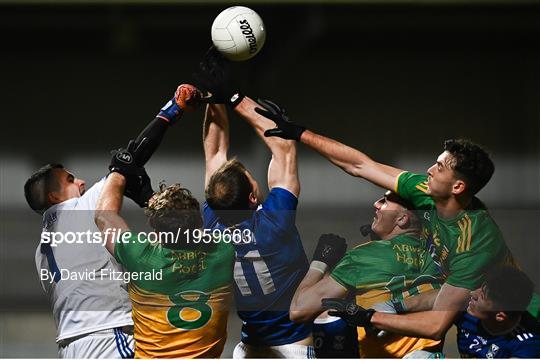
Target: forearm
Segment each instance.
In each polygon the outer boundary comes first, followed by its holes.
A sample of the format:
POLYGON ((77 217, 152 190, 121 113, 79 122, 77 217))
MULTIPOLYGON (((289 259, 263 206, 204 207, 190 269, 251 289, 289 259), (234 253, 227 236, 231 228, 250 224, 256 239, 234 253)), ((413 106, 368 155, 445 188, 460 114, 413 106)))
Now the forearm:
POLYGON ((208 184, 211 177, 217 169, 227 161, 227 156, 229 145, 229 123, 226 109, 224 105, 210 104, 206 108, 204 121, 203 124, 203 145, 205 156, 205 189, 208 184))
POLYGON ((273 155, 268 167, 268 184, 269 188, 280 187, 288 190, 298 198, 300 194, 300 183, 298 173, 296 150, 295 145, 289 151, 278 156, 273 155))
POLYGON ((269 148, 273 154, 278 156, 282 153, 290 151, 290 148, 294 146, 294 142, 275 137, 265 137, 264 134, 265 130, 273 128, 275 124, 273 121, 255 112, 255 108, 262 107, 256 102, 247 96, 236 106, 235 110, 246 122, 252 126, 259 138, 261 138, 269 148))
POLYGON ((104 239, 105 245, 108 251, 114 254, 114 232, 111 230, 124 231, 130 230, 119 214, 122 205, 124 189, 126 181, 123 175, 113 172, 108 176, 96 205, 95 216, 95 222, 100 231, 104 234, 104 239))
POLYGON ((227 153, 229 145, 229 123, 225 106, 223 105, 209 104, 206 108, 203 126, 203 142, 206 160, 210 159, 222 153, 227 153))
POLYGON ((321 299, 316 292, 316 286, 327 274, 310 268, 306 275, 298 287, 291 302, 290 311, 290 319, 296 322, 305 322, 314 318, 322 311, 321 306, 321 299))
POLYGON ((170 127, 169 124, 163 117, 158 116, 149 123, 137 137, 135 141, 138 145, 145 139, 146 139, 143 147, 139 153, 138 151, 135 160, 136 164, 140 166, 144 166, 159 146, 168 128, 170 127))
POLYGON ((407 312, 415 312, 432 310, 439 291, 437 288, 432 290, 428 291, 415 296, 407 297, 403 302, 404 307, 407 312))
POLYGON ((427 338, 437 340, 443 339, 447 331, 452 325, 455 318, 459 313, 455 311, 425 311, 421 312, 398 315, 379 312, 374 313, 371 319, 371 324, 378 329, 409 336, 427 338))
POLYGON ((394 190, 396 177, 403 171, 392 167, 378 163, 362 152, 339 142, 308 130, 305 130, 301 136, 300 141, 321 154, 331 162, 352 176, 361 177, 377 185, 390 190, 394 190))
POLYGON ((107 178, 103 187, 100 195, 96 204, 96 214, 103 211, 107 211, 115 213, 119 213, 122 205, 124 189, 126 184, 126 180, 124 176, 116 172, 112 172, 107 178))

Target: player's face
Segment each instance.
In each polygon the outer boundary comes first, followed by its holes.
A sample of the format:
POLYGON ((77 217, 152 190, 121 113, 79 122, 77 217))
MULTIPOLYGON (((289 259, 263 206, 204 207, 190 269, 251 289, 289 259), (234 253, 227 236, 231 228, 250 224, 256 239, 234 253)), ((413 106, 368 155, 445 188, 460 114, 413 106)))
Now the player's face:
POLYGON ((486 290, 487 290, 485 285, 471 292, 467 310, 468 313, 480 319, 486 319, 492 317, 494 313, 496 313, 495 307, 492 301, 488 298, 486 290))
POLYGON ((246 170, 245 174, 248 178, 248 179, 252 186, 252 193, 250 196, 250 208, 255 209, 258 205, 260 202, 260 198, 259 187, 257 182, 250 173, 246 170))
POLYGON ((81 179, 76 178, 73 174, 64 169, 54 169, 53 172, 54 176, 56 177, 58 189, 50 194, 53 199, 52 203, 58 203, 74 198, 80 197, 85 191, 85 181, 81 179))
POLYGON ((428 192, 432 197, 445 199, 451 196, 454 185, 458 179, 455 176, 452 166, 454 160, 452 155, 446 151, 438 156, 436 163, 427 170, 428 178, 428 192))
POLYGON ((374 203, 375 213, 372 225, 372 231, 382 239, 385 239, 387 235, 391 233, 394 229, 397 223, 397 219, 403 211, 403 207, 399 204, 391 200, 390 192, 387 192, 383 197, 379 199, 374 203))

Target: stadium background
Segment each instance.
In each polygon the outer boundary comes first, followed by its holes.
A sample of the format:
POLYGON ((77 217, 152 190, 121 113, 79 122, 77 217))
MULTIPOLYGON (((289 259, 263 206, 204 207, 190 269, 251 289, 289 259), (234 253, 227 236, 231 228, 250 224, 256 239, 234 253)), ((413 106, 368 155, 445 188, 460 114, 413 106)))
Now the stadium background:
MULTIPOLYGON (((490 183, 479 195, 489 205, 510 246, 528 274, 539 284, 540 144, 540 9, 536 1, 372 1, 351 2, 244 2, 262 15, 268 32, 265 48, 254 60, 234 66, 240 86, 249 96, 271 98, 284 106, 292 119, 362 150, 381 161, 423 173, 441 151, 442 140, 452 137, 468 137, 490 148, 498 170, 490 183)), ((210 44, 209 31, 213 18, 230 3, 216 1, 211 3, 164 1, 0 1, 1 147, 0 357, 57 357, 54 326, 47 302, 38 282, 33 258, 40 231, 40 217, 28 210, 21 189, 26 178, 43 163, 60 161, 90 184, 106 173, 110 149, 123 145, 145 125, 171 96, 179 83, 190 81, 193 69, 210 44)), ((351 178, 320 157, 300 146, 299 157, 302 192, 297 222, 309 257, 320 232, 336 232, 348 237, 350 245, 363 241, 357 228, 372 218, 371 204, 382 191, 361 180, 351 178)), ((203 163, 200 131, 202 112, 186 115, 182 123, 171 130, 147 168, 154 181, 181 182, 202 199, 203 163)), ((232 150, 264 184, 269 153, 246 124, 233 115, 231 134, 232 150)), ((232 313, 225 356, 229 356, 239 336, 240 323, 232 313)), ((453 332, 447 339, 447 355, 456 356, 453 332)), ((137 209, 128 204, 127 213, 138 216, 137 209)))

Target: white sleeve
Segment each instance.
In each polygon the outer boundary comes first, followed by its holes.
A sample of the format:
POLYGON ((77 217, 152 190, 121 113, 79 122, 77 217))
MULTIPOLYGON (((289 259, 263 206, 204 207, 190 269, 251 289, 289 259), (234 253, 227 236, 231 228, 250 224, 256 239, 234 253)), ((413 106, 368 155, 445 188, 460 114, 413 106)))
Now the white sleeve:
POLYGON ((78 200, 77 208, 81 210, 95 210, 96 205, 99 197, 103 188, 106 178, 104 176, 101 180, 96 183, 83 194, 78 200))

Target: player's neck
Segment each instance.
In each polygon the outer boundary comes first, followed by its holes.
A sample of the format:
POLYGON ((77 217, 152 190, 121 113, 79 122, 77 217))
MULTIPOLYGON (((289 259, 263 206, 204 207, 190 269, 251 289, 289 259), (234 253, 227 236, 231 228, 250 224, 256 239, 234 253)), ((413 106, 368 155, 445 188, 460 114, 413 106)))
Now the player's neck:
POLYGON ((383 236, 381 236, 381 240, 390 240, 398 236, 403 236, 407 235, 416 237, 420 237, 420 230, 416 228, 413 228, 403 229, 397 226, 395 226, 393 230, 389 233, 383 236))
POLYGON ((438 217, 442 219, 450 219, 456 217, 459 213, 463 211, 468 207, 472 200, 472 198, 465 196, 455 197, 457 196, 452 196, 447 198, 441 199, 435 199, 435 204, 437 212, 438 217))
POLYGON ((510 332, 520 323, 521 317, 516 318, 518 319, 507 319, 503 321, 497 321, 491 318, 481 320, 481 325, 489 334, 493 336, 497 336, 506 334, 510 332))

